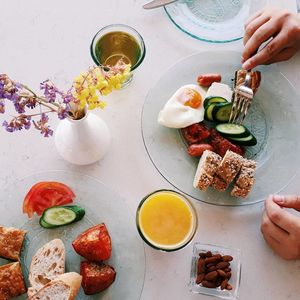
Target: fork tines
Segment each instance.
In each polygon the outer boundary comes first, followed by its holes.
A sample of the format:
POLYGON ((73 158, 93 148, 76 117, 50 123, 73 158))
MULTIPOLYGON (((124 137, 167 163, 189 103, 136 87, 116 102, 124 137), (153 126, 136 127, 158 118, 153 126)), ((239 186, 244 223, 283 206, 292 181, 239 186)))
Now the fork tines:
POLYGON ((230 116, 229 123, 233 123, 242 124, 246 116, 251 103, 253 98, 253 93, 252 89, 244 85, 243 85, 236 88, 234 96, 233 104, 230 116))

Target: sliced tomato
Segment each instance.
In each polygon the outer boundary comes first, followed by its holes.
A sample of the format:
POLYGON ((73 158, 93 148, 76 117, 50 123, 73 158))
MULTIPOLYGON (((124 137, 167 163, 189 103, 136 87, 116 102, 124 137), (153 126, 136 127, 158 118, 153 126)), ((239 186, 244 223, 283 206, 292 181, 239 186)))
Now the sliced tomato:
POLYGON ((90 261, 98 262, 109 259, 111 255, 112 248, 111 243, 111 239, 109 235, 108 231, 104 223, 97 225, 90 228, 81 234, 73 241, 72 245, 75 251, 80 255, 90 261))
POLYGON ((40 182, 33 185, 25 197, 23 204, 23 213, 28 214, 29 218, 33 217, 34 213, 36 213, 40 216, 44 211, 46 209, 53 206, 65 205, 73 202, 75 195, 71 189, 66 185, 62 183, 58 182, 40 182))

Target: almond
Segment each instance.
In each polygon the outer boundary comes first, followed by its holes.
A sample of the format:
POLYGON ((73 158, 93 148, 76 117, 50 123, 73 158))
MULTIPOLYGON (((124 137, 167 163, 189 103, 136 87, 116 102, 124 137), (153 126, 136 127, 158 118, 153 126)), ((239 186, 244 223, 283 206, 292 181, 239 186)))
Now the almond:
POLYGON ((200 284, 203 280, 205 276, 205 274, 203 273, 201 274, 199 274, 196 279, 196 284, 200 284))
POLYGON ((206 253, 202 253, 204 252, 200 253, 199 252, 199 257, 202 258, 206 258, 206 253))
POLYGON ((206 281, 202 281, 202 286, 208 288, 216 288, 216 284, 213 282, 208 281, 204 280, 206 281))
POLYGON ((217 270, 217 271, 220 276, 224 278, 228 278, 227 275, 227 273, 220 269, 217 270))
POLYGON ((205 259, 205 264, 208 264, 216 262, 220 260, 221 259, 221 255, 220 257, 216 255, 217 256, 213 256, 205 259))
POLYGON ((228 283, 228 279, 224 279, 222 283, 221 284, 221 290, 223 290, 227 287, 228 283))
POLYGON ((226 273, 228 281, 230 279, 232 275, 231 272, 227 272, 229 273, 226 273))
POLYGON ((204 259, 200 258, 198 259, 197 268, 197 274, 200 274, 205 273, 205 263, 204 259))
POLYGON ((229 262, 233 260, 233 257, 229 255, 224 255, 222 258, 223 261, 225 262, 229 262))
POLYGON ((212 265, 213 266, 210 266, 207 270, 208 273, 214 271, 218 270, 217 269, 216 266, 212 265))
POLYGON ((217 271, 213 271, 211 272, 206 274, 205 276, 205 280, 209 281, 213 281, 217 278, 218 274, 218 273, 217 271))
POLYGON ((207 251, 206 253, 206 257, 211 257, 212 256, 212 252, 211 251, 207 251))
POLYGON ((216 265, 217 269, 224 269, 228 267, 229 267, 230 263, 229 265, 229 262, 220 262, 216 265))

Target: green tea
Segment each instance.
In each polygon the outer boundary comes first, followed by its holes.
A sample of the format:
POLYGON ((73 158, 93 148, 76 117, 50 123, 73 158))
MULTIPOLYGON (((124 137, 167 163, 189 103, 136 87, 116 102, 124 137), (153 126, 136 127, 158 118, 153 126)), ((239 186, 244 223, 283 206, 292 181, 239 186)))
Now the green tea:
POLYGON ((135 65, 139 59, 141 54, 141 49, 136 39, 131 35, 125 32, 120 31, 111 32, 106 34, 99 39, 96 44, 95 50, 95 54, 99 62, 104 65, 108 65, 113 66, 121 59, 127 64, 131 64, 131 67, 135 65))

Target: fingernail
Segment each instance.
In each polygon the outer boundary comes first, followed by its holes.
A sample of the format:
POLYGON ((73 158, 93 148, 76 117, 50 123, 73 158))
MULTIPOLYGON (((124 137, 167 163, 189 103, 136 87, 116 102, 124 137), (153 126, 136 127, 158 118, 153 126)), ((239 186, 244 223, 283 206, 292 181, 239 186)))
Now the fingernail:
POLYGON ((242 65, 245 61, 244 57, 242 55, 241 60, 242 65))
POLYGON ((243 62, 242 68, 246 70, 250 69, 251 67, 250 63, 247 61, 244 63, 243 62))
POLYGON ((283 204, 284 202, 284 197, 279 195, 274 195, 274 198, 273 198, 276 203, 279 204, 283 204))

